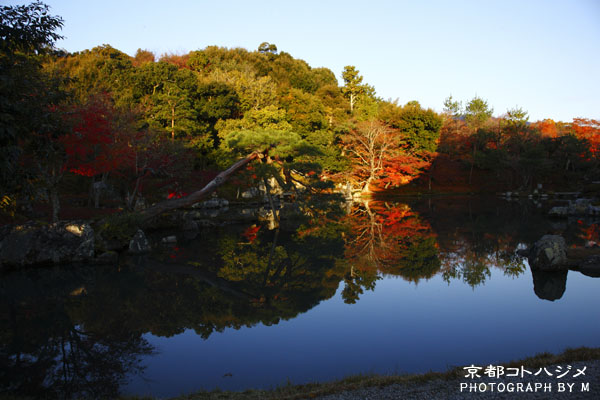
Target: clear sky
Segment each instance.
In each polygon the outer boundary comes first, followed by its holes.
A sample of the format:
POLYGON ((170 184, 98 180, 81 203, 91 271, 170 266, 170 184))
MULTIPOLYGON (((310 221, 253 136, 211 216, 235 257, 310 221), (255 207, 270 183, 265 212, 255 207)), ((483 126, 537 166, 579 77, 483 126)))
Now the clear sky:
MULTIPOLYGON (((518 105, 529 112, 531 121, 546 118, 568 121, 575 117, 600 118, 600 0, 500 0, 449 1, 317 0, 292 1, 196 0, 113 0, 93 1, 71 0, 46 0, 53 14, 62 16, 65 22, 62 33, 66 38, 58 42, 57 46, 72 52, 108 44, 131 55, 140 47, 157 53, 185 53, 211 45, 255 49, 264 41, 276 44, 279 50, 306 61, 312 66, 330 68, 339 79, 344 65, 354 65, 364 77, 364 82, 374 86, 378 95, 386 99, 398 99, 401 104, 417 99, 423 106, 442 111, 444 99, 451 93, 456 100, 468 100, 477 95, 487 100, 497 116, 518 105)), ((28 1, 1 1, 6 4, 24 4, 28 1)))

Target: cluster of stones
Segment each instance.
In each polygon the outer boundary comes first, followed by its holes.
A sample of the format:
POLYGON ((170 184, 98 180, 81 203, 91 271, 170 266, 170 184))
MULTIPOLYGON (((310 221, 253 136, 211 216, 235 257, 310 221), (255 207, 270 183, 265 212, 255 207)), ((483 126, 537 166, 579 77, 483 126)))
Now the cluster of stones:
POLYGON ((577 199, 573 201, 569 201, 569 204, 566 206, 560 206, 554 207, 549 211, 549 215, 558 217, 575 216, 596 216, 600 215, 600 206, 596 206, 592 204, 592 200, 588 199, 577 199))

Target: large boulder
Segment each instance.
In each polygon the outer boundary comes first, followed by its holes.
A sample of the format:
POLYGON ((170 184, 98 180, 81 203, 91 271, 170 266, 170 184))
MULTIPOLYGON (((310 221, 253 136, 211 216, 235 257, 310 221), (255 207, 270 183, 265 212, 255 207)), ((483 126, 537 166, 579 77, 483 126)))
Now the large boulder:
POLYGON ((64 263, 88 261, 94 259, 94 231, 87 222, 77 221, 62 221, 57 223, 46 225, 32 222, 20 225, 6 226, 0 232, 0 266, 26 266, 40 264, 64 263))
POLYGON ((566 245, 564 238, 558 235, 545 235, 533 245, 529 251, 528 258, 531 269, 532 268, 544 270, 557 270, 566 269, 567 260, 566 245))

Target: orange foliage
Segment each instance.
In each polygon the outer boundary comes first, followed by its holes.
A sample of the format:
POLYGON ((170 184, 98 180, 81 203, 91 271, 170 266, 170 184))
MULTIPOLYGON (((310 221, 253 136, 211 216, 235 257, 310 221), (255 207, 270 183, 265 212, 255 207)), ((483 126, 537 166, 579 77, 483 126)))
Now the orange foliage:
POLYGON ((554 138, 558 136, 558 129, 555 122, 551 119, 545 119, 542 121, 537 122, 535 126, 543 136, 547 137, 551 137, 554 138))
POLYGON ((590 150, 595 157, 600 156, 600 121, 592 119, 579 118, 575 118, 571 126, 576 136, 581 139, 586 139, 590 144, 590 150))
POLYGON ((430 158, 418 157, 408 154, 401 154, 384 161, 384 171, 383 175, 380 179, 380 182, 385 185, 386 188, 390 186, 398 186, 406 184, 410 182, 426 169, 431 166, 431 162, 430 158))

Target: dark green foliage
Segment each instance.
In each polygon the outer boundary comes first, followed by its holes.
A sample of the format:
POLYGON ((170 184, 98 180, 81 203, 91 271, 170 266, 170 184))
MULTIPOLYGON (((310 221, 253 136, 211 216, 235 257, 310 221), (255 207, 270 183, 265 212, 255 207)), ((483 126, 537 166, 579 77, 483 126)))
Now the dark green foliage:
POLYGON ((441 261, 439 257, 439 252, 437 246, 436 237, 424 237, 416 236, 410 240, 408 244, 402 244, 404 248, 398 269, 394 269, 394 273, 412 282, 418 282, 422 279, 429 279, 437 274, 441 267, 441 261))
POLYGON ((318 154, 318 149, 310 145, 302 139, 298 133, 274 130, 254 130, 252 131, 238 131, 229 133, 222 143, 229 149, 245 154, 255 151, 267 151, 270 156, 278 157, 282 159, 288 159, 295 156, 311 154, 312 155, 318 154))
POLYGON ((33 169, 37 166, 32 160, 24 166, 19 166, 19 161, 27 150, 38 154, 53 152, 43 151, 43 144, 48 142, 49 137, 60 133, 52 108, 62 98, 62 94, 58 88, 59 80, 43 72, 41 66, 45 56, 51 53, 54 41, 61 38, 55 31, 62 27, 63 22, 60 17, 49 15, 47 6, 39 2, 23 6, 0 6, 0 195, 12 195, 25 190, 27 185, 40 172, 33 169))
POLYGON ((195 103, 195 107, 198 112, 198 120, 208 123, 208 129, 216 148, 218 145, 218 138, 217 131, 215 127, 218 121, 237 117, 240 111, 240 102, 239 97, 234 88, 226 84, 218 82, 212 82, 199 85, 197 92, 197 99, 195 103))
POLYGON ((443 119, 431 109, 423 109, 417 101, 412 101, 400 108, 396 103, 384 103, 380 109, 379 113, 379 117, 390 126, 399 130, 399 142, 403 144, 409 153, 416 154, 423 152, 434 152, 436 151, 441 129, 443 123, 443 119))
POLYGON ((333 173, 345 171, 349 168, 349 161, 347 157, 342 156, 341 151, 341 147, 339 143, 339 135, 332 130, 308 131, 304 136, 307 143, 319 149, 320 153, 319 155, 315 157, 315 162, 320 165, 320 170, 324 170, 333 173))
POLYGON ((403 107, 397 127, 401 131, 402 137, 400 140, 408 145, 411 153, 418 153, 423 151, 430 152, 435 152, 436 150, 442 124, 442 118, 430 109, 424 110, 416 101, 414 105, 410 103, 403 107))
POLYGON ((188 65, 192 70, 197 71, 201 73, 206 71, 210 64, 209 59, 203 51, 194 51, 189 53, 188 61, 188 65))
POLYGON ((213 127, 217 120, 235 118, 239 112, 239 98, 236 92, 231 86, 217 82, 210 82, 210 83, 199 85, 197 93, 198 98, 196 105, 199 112, 199 116, 202 120, 209 121, 213 127))
POLYGON ((63 37, 55 32, 63 26, 63 21, 61 17, 49 15, 49 7, 41 2, 35 2, 28 5, 14 6, 0 6, 0 52, 4 55, 19 53, 32 54, 40 54, 51 50, 55 41, 63 37))
POLYGON ((554 138, 547 138, 543 140, 543 145, 547 152, 551 170, 554 171, 560 171, 568 177, 577 176, 589 172, 597 166, 597 161, 595 161, 590 149, 590 145, 587 140, 578 138, 574 135, 565 135, 554 138))

